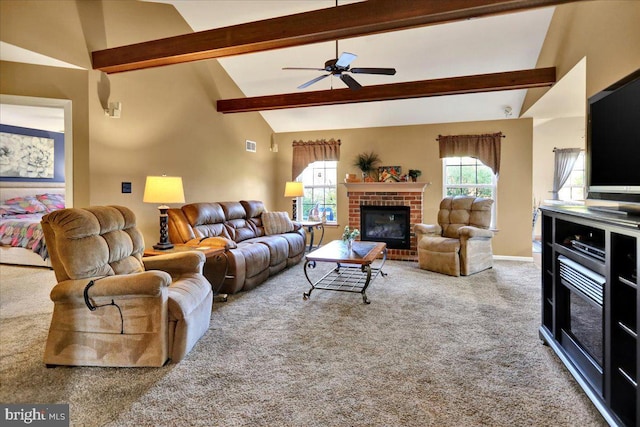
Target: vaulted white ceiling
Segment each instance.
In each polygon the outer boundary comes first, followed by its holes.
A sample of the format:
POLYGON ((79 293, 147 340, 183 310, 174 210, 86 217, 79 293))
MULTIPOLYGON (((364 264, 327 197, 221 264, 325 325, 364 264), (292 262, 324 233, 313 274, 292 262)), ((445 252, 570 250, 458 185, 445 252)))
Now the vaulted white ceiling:
MULTIPOLYGON (((396 67, 396 76, 353 75, 363 86, 536 68, 535 67, 554 9, 549 7, 529 11, 342 40, 338 41, 338 54, 345 51, 358 55, 352 67, 396 67)), ((261 112, 263 116, 275 132, 352 128, 505 119, 505 107, 512 107, 512 119, 519 116, 526 90, 515 90, 486 93, 317 107, 311 107, 261 112)), ((297 92, 299 85, 324 73, 315 71, 282 70, 282 67, 323 67, 325 61, 336 57, 336 44, 330 42, 222 58, 218 60, 246 97, 297 92)), ((147 0, 173 4, 194 31, 198 31, 335 6, 335 0, 147 0)), ((339 79, 331 77, 310 86, 305 91, 325 90, 346 87, 339 79)), ((352 2, 340 1, 339 5, 352 2)))
MULTIPOLYGON (((554 9, 549 7, 529 11, 342 40, 338 40, 338 54, 345 51, 358 55, 352 67, 394 67, 398 70, 395 76, 353 75, 363 86, 535 68, 536 64, 554 9)), ((513 90, 464 95, 441 96, 437 97, 267 111, 260 113, 275 132, 354 128, 489 120, 519 117, 526 90, 513 90), (507 107, 511 107, 511 116, 504 114, 507 107)), ((330 42, 217 59, 247 97, 298 92, 297 86, 324 73, 316 71, 282 70, 282 67, 322 67, 326 60, 336 57, 336 44, 330 42)), ((335 0, 145 0, 172 4, 194 31, 198 31, 335 6, 335 0)), ((13 46, 1 43, 0 59, 45 65, 78 68, 70 64, 13 46)), ((305 91, 327 90, 346 87, 339 79, 329 77, 309 87, 305 91)), ((355 0, 340 0, 339 5, 351 3, 355 0)))

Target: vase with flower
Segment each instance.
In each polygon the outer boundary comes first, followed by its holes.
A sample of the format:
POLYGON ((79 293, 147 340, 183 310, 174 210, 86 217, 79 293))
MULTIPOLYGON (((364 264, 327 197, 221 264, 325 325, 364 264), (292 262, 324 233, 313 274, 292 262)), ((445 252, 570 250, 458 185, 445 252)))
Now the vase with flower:
POLYGON ((356 228, 352 229, 348 226, 345 226, 345 228, 342 237, 342 241, 346 243, 347 247, 348 250, 351 251, 353 246, 353 242, 360 234, 359 230, 356 228))

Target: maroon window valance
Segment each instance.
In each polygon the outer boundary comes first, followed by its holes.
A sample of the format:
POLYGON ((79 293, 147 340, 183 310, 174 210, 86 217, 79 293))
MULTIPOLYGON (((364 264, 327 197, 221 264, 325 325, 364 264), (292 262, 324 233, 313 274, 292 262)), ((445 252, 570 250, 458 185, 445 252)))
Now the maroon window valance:
POLYGON ((292 164, 292 180, 295 180, 304 170, 308 165, 316 161, 338 161, 340 158, 340 149, 341 141, 332 139, 328 140, 323 139, 314 141, 293 141, 292 145, 293 149, 292 164))
POLYGON ((453 157, 470 157, 478 159, 485 165, 489 167, 493 170, 494 174, 499 175, 500 163, 502 132, 497 133, 476 135, 457 135, 439 136, 439 140, 440 158, 453 157))

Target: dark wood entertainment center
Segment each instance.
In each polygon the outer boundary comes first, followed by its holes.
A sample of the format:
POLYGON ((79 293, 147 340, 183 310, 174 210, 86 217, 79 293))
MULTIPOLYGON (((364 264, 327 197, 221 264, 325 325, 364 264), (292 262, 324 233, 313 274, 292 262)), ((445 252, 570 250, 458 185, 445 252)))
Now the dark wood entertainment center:
POLYGON ((542 322, 539 331, 541 339, 553 349, 610 425, 619 426, 640 426, 638 379, 638 358, 640 354, 640 342, 638 338, 638 326, 640 322, 640 299, 638 273, 640 266, 638 255, 640 251, 640 216, 630 216, 593 210, 582 206, 561 207, 547 206, 542 208, 542 322))

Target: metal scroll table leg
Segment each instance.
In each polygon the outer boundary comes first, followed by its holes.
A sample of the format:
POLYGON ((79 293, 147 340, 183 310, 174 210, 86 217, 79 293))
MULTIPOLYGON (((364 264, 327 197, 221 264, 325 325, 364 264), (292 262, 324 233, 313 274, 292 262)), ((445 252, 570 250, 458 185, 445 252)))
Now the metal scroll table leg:
POLYGON ((362 268, 362 273, 366 273, 367 277, 366 277, 364 285, 361 292, 362 294, 363 302, 366 304, 370 304, 370 302, 366 294, 366 288, 368 287, 371 280, 371 266, 369 265, 363 265, 362 268))
MULTIPOLYGON (((366 290, 369 285, 371 281, 372 271, 371 265, 362 265, 362 272, 367 274, 364 285, 361 292, 362 294, 364 304, 370 304, 370 300, 368 298, 366 294, 366 290)), ((382 267, 383 267, 386 261, 387 253, 387 249, 385 248, 382 253, 383 254, 383 258, 380 265, 377 269, 376 275, 381 274, 384 278, 387 274, 382 271, 382 267)))
POLYGON ((313 226, 309 226, 308 229, 310 235, 310 239, 308 251, 310 252, 313 250, 314 236, 315 235, 313 226))
POLYGON ((387 273, 384 273, 382 270, 387 258, 387 249, 386 246, 382 252, 383 256, 380 266, 378 267, 379 271, 379 272, 383 277, 387 276, 387 273))
POLYGON ((322 244, 324 237, 325 230, 324 228, 324 224, 320 224, 322 225, 317 226, 317 228, 320 228, 322 232, 319 240, 317 244, 317 247, 320 247, 322 244))
POLYGON ((310 268, 314 269, 316 266, 316 262, 307 260, 306 261, 304 265, 304 273, 307 280, 310 283, 311 287, 308 292, 304 292, 303 295, 303 299, 306 300, 310 297, 311 293, 315 288, 314 283, 310 280, 307 269, 310 268))

